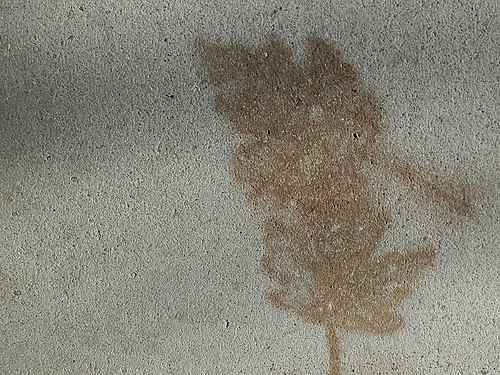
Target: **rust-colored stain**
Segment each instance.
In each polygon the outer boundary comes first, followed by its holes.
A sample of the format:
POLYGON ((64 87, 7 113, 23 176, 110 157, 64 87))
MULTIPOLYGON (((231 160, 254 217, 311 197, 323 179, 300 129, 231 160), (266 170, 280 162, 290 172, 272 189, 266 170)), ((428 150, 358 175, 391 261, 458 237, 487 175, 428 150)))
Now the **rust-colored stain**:
POLYGON ((386 132, 379 103, 363 85, 354 69, 342 60, 339 53, 318 37, 310 39, 305 64, 300 64, 293 58, 292 51, 276 38, 271 38, 264 47, 255 49, 233 44, 226 46, 198 41, 197 47, 212 84, 218 88, 214 109, 244 138, 244 143, 234 152, 233 169, 235 181, 246 189, 250 200, 263 209, 263 229, 265 237, 265 254, 262 260, 262 266, 267 275, 279 284, 279 288, 269 294, 270 299, 277 307, 294 312, 305 320, 325 326, 330 351, 330 375, 340 374, 340 349, 337 333, 339 329, 389 335, 402 327, 402 318, 395 310, 411 291, 413 283, 435 257, 435 249, 428 247, 375 255, 390 219, 386 210, 371 191, 370 171, 374 168, 390 174, 431 201, 447 207, 456 214, 467 215, 472 211, 470 196, 465 183, 453 189, 428 173, 399 161, 389 160, 376 151, 376 140, 386 132))

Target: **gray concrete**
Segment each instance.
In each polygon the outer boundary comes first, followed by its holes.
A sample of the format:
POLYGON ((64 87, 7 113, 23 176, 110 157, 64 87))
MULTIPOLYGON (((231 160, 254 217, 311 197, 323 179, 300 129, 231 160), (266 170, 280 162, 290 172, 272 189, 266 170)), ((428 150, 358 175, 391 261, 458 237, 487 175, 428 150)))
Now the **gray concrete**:
POLYGON ((439 246, 437 264, 425 274, 416 291, 401 308, 406 324, 392 338, 340 332, 344 374, 500 374, 500 138, 500 3, 496 1, 295 1, 286 3, 259 1, 83 1, 1 0, 0 13, 0 374, 326 374, 329 363, 323 330, 271 305, 264 296, 273 286, 258 266, 263 250, 262 235, 241 188, 232 182, 229 167, 231 152, 241 140, 212 109, 213 92, 191 47, 196 38, 258 46, 272 33, 283 37, 301 58, 306 37, 315 33, 339 49, 383 103, 391 135, 384 139, 386 150, 410 162, 432 167, 444 176, 462 175, 481 191, 472 218, 456 221, 438 210, 419 207, 400 187, 387 182, 394 223, 384 243, 389 248, 402 248, 426 236, 439 246))

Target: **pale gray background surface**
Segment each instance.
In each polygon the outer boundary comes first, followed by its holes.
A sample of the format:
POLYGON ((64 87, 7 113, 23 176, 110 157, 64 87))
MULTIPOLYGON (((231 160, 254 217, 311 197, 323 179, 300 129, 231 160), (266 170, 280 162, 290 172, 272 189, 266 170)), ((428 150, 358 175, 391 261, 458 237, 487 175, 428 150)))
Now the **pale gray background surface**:
POLYGON ((439 250, 436 266, 427 271, 415 294, 401 307, 407 323, 393 338, 340 333, 344 374, 500 374, 500 187, 500 3, 496 1, 226 1, 0 1, 0 374, 326 374, 328 361, 324 331, 272 306, 264 296, 273 286, 258 266, 264 242, 240 186, 233 184, 229 170, 230 154, 240 140, 212 110, 213 93, 191 47, 196 38, 258 46, 273 32, 287 41, 301 59, 306 38, 314 33, 332 43, 353 64, 384 105, 390 130, 384 145, 389 152, 423 166, 432 166, 444 176, 462 175, 484 191, 471 219, 459 219, 434 207, 417 205, 403 188, 387 183, 393 224, 384 244, 388 248, 403 248, 426 235, 439 250))

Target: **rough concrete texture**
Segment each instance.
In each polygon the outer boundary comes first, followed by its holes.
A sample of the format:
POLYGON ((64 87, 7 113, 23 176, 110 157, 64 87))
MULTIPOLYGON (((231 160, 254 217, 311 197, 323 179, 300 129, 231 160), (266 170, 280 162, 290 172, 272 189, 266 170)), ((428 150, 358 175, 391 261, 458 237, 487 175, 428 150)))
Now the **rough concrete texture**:
POLYGON ((399 180, 379 178, 390 223, 384 232, 379 251, 404 251, 426 241, 436 250, 434 261, 416 282, 414 290, 397 309, 405 323, 390 335, 339 330, 341 374, 500 374, 500 47, 500 3, 496 1, 250 1, 81 1, 1 0, 0 13, 0 374, 329 374, 329 350, 324 327, 273 304, 266 296, 278 285, 261 267, 267 249, 263 228, 244 187, 234 179, 231 164, 242 137, 213 105, 217 92, 195 47, 196 42, 262 48, 272 34, 282 39, 298 61, 307 61, 307 41, 314 35, 338 50, 381 104, 386 131, 377 146, 411 166, 433 171, 445 181, 458 177, 472 186, 471 215, 461 215, 414 196, 399 180))

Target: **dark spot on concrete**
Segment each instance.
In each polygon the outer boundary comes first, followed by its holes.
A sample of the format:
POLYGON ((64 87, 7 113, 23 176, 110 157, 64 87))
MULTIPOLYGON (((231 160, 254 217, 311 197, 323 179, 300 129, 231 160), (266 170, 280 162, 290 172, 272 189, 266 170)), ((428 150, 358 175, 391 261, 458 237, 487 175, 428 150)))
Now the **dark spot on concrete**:
POLYGON ((276 8, 272 11, 272 14, 273 16, 282 11, 283 11, 283 7, 281 6, 280 6, 276 8))
POLYGON ((304 66, 294 60, 292 51, 276 38, 271 38, 264 47, 252 49, 236 44, 226 45, 198 42, 196 46, 211 82, 218 90, 215 100, 215 110, 245 141, 234 153, 232 173, 236 182, 245 188, 250 201, 260 208, 266 252, 262 260, 263 271, 280 286, 268 296, 271 302, 279 308, 293 312, 305 320, 325 327, 329 346, 331 375, 340 374, 340 349, 337 333, 339 329, 389 335, 402 327, 403 319, 395 310, 410 294, 417 279, 435 258, 435 249, 427 246, 375 256, 390 220, 387 210, 371 189, 374 168, 388 173, 432 201, 447 207, 455 213, 468 216, 472 211, 471 197, 465 185, 453 185, 406 163, 381 156, 376 142, 387 130, 382 121, 382 108, 374 95, 365 88, 354 69, 343 60, 340 53, 319 38, 310 38, 308 45, 308 54, 304 66))

